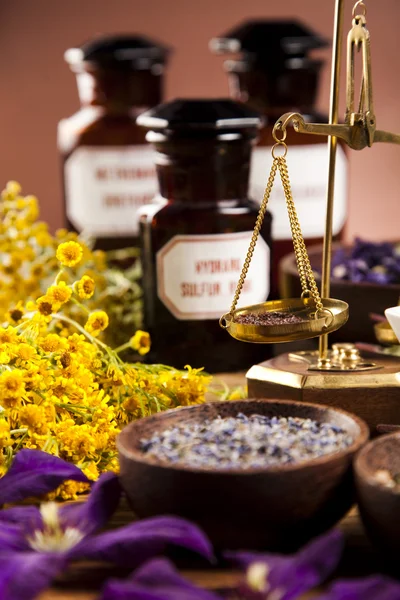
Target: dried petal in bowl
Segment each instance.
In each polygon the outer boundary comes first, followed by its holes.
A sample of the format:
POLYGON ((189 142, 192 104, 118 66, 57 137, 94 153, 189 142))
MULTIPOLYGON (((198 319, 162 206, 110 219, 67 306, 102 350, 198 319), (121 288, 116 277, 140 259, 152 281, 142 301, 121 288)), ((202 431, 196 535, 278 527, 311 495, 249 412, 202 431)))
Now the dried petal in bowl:
POLYGON ((239 413, 236 417, 221 418, 186 424, 182 424, 154 433, 151 438, 141 439, 141 451, 148 456, 173 464, 185 464, 196 468, 231 469, 265 468, 299 463, 337 452, 353 444, 353 438, 342 428, 334 424, 296 417, 283 417, 254 414, 249 416, 239 413))
POLYGON ((264 311, 266 312, 238 314, 235 318, 235 322, 242 324, 253 325, 260 325, 264 326, 273 325, 277 325, 296 324, 308 320, 292 312, 278 311, 264 311))

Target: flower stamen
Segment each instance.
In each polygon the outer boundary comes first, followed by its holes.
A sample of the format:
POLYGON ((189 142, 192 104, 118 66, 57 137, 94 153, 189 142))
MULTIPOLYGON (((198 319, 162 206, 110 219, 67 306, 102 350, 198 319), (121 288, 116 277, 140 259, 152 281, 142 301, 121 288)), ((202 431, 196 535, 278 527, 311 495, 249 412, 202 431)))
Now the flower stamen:
POLYGON ((59 507, 56 502, 48 502, 41 505, 40 510, 43 522, 43 529, 35 530, 32 536, 28 537, 27 540, 31 548, 36 551, 45 553, 52 552, 62 553, 69 550, 76 545, 85 537, 84 533, 75 527, 63 527, 60 518, 58 510, 59 507))

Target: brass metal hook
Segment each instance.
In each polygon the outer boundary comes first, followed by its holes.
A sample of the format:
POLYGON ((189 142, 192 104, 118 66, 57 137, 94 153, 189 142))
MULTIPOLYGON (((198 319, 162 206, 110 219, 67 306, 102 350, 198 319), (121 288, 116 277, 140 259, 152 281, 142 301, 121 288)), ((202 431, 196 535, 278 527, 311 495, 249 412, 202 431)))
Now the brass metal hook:
POLYGON ((362 0, 357 1, 353 8, 353 18, 352 25, 347 38, 347 67, 345 124, 307 123, 299 113, 286 113, 274 124, 273 135, 275 141, 280 142, 286 137, 286 129, 291 123, 296 132, 327 136, 334 136, 341 139, 351 148, 355 150, 360 150, 377 142, 400 144, 400 135, 376 129, 376 118, 374 113, 371 68, 370 36, 366 26, 366 6, 362 0), (354 78, 355 74, 355 52, 361 51, 362 67, 362 82, 357 110, 355 108, 354 78), (280 140, 277 132, 284 132, 284 137, 280 140))
POLYGON ((363 1, 364 0, 358 0, 354 6, 352 11, 352 15, 354 19, 358 16, 363 16, 365 17, 367 13, 367 8, 363 1), (361 10, 362 8, 363 13, 358 12, 360 8, 361 10))
MULTIPOLYGON (((366 134, 368 146, 371 146, 374 140, 374 135, 376 127, 376 121, 373 108, 372 81, 371 72, 370 36, 366 26, 366 20, 365 15, 356 14, 353 20, 352 27, 348 35, 347 42, 347 71, 346 94, 346 111, 345 120, 346 124, 353 126, 359 124, 364 126, 366 134), (354 87, 355 65, 355 52, 362 51, 362 84, 360 94, 358 112, 355 111, 355 94, 354 87)), ((357 6, 366 6, 361 2, 353 8, 353 13, 357 6)))

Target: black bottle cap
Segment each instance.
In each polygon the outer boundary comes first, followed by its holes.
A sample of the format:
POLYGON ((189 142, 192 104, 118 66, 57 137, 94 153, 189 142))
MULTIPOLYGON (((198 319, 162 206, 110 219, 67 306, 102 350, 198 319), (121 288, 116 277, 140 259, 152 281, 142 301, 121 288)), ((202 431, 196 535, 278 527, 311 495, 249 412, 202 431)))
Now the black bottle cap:
POLYGON ((77 48, 71 48, 65 52, 64 57, 71 67, 71 68, 78 67, 84 63, 91 63, 99 66, 115 68, 120 67, 128 68, 132 70, 150 70, 156 65, 161 65, 166 62, 170 49, 165 46, 146 37, 138 35, 118 35, 99 38, 88 42, 77 48))
POLYGON ((242 104, 229 99, 177 99, 170 102, 162 104, 140 115, 137 120, 138 124, 151 130, 156 131, 167 130, 174 132, 187 130, 206 131, 220 130, 239 131, 245 129, 251 129, 256 130, 262 126, 262 119, 259 113, 242 104))
POLYGON ((232 53, 241 53, 244 59, 249 62, 265 64, 270 63, 283 63, 290 58, 304 58, 313 49, 325 47, 329 44, 327 40, 296 20, 250 20, 236 27, 220 37, 213 38, 210 42, 210 49, 217 54, 232 53))

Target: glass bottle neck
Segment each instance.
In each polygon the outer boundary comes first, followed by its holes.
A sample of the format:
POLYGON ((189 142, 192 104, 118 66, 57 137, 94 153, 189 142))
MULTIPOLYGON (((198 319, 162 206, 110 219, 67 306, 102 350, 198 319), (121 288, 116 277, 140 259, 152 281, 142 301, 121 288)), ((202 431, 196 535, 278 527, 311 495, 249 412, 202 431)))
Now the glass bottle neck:
POLYGON ((248 197, 248 190, 252 140, 220 141, 206 142, 193 139, 185 142, 169 142, 155 145, 157 150, 156 163, 160 194, 169 201, 185 203, 231 205, 248 197))
POLYGON ((102 69, 86 70, 77 73, 77 82, 79 98, 82 106, 100 106, 111 112, 129 112, 136 107, 143 109, 155 106, 162 101, 163 83, 162 72, 155 74, 149 71, 138 71, 102 69))

